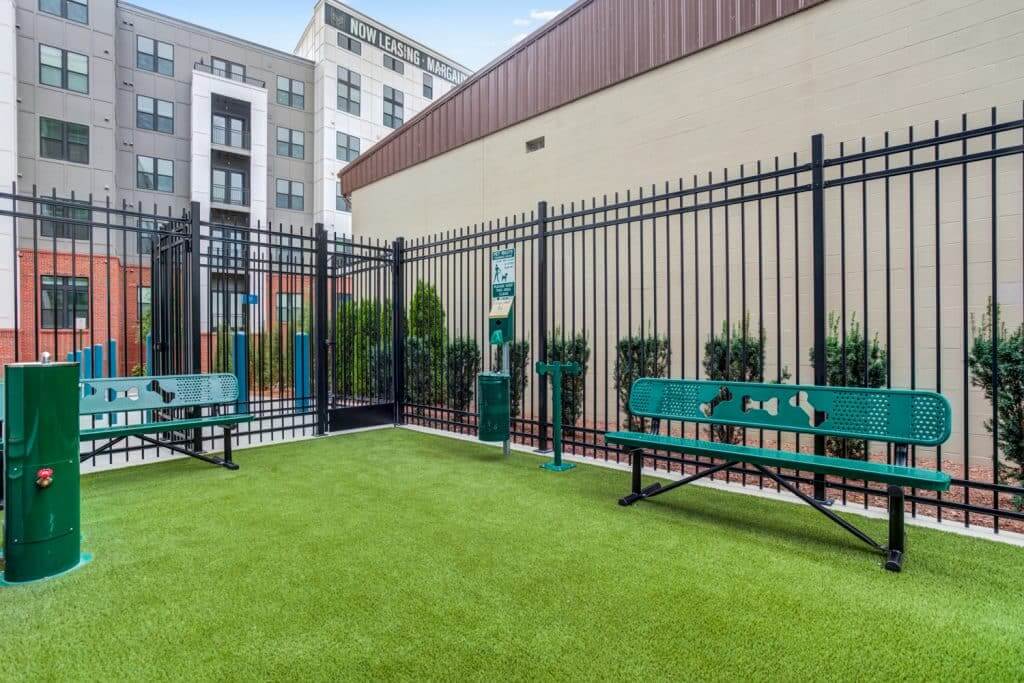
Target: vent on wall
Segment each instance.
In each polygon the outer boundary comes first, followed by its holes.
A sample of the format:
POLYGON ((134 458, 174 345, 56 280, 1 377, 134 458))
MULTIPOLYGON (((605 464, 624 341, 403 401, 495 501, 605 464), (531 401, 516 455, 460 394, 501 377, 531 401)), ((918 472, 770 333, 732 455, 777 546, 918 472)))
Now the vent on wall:
POLYGON ((545 137, 539 137, 534 139, 533 139, 526 142, 526 152, 529 153, 535 152, 544 149, 545 145, 545 137))

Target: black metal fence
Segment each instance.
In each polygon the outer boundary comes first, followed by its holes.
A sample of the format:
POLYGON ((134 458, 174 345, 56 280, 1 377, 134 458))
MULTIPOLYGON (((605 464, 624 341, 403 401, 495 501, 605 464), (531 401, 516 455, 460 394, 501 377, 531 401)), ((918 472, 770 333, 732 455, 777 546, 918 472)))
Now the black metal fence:
MULTIPOLYGON (((556 205, 540 202, 532 212, 410 241, 402 250, 403 302, 408 320, 402 419, 410 423, 472 434, 476 407, 470 368, 496 366, 498 358, 486 340, 490 257, 495 250, 517 248, 517 339, 512 352, 514 433, 518 442, 547 449, 551 427, 546 380, 532 372, 535 360, 577 360, 586 372, 563 386, 566 441, 577 455, 622 462, 628 455, 604 443, 603 432, 631 424, 625 404, 631 380, 642 375, 934 389, 949 397, 955 408, 954 434, 944 448, 912 450, 913 465, 949 471, 955 483, 950 493, 911 492, 912 512, 949 521, 1022 529, 1024 445, 1018 423, 1022 397, 1020 357, 1024 255, 1021 221, 1024 181, 1024 111, 1001 117, 995 109, 945 127, 934 121, 872 142, 865 138, 827 148, 821 135, 812 138, 806 152, 632 191, 556 205)), ((884 461, 893 456, 886 448, 773 433, 724 433, 691 424, 671 424, 668 432, 884 461)), ((788 472, 786 476, 821 495, 859 504, 885 506, 884 491, 860 482, 788 472)), ((740 467, 718 477, 759 488, 767 484, 757 472, 740 467)), ((706 458, 687 460, 687 473, 717 464, 706 458)))
MULTIPOLYGON (((238 226, 204 220, 198 203, 182 216, 29 193, 0 194, 0 233, 11 236, 10 255, 0 254, 0 273, 9 262, 17 293, 0 352, 4 363, 77 353, 87 373, 233 372, 246 387, 240 406, 257 418, 235 438, 239 446, 375 424, 408 423, 473 434, 476 418, 475 374, 499 363, 487 336, 492 251, 516 248, 516 338, 512 348, 514 439, 543 450, 549 446, 551 425, 547 381, 532 371, 537 360, 578 360, 585 374, 566 381, 563 414, 568 448, 577 455, 621 462, 629 456, 603 442, 603 432, 636 424, 624 407, 632 379, 649 375, 717 379, 928 388, 945 393, 955 405, 954 437, 941 449, 913 449, 912 464, 950 471, 955 487, 947 494, 912 491, 912 513, 999 528, 1024 529, 1024 438, 1014 417, 1024 411, 1019 363, 1024 290, 1024 111, 992 111, 983 116, 828 146, 816 135, 805 152, 623 193, 556 205, 545 202, 508 218, 394 243, 332 238, 320 227, 238 226)), ((670 424, 669 432, 884 461, 892 457, 885 448, 768 432, 720 433, 692 424, 670 424)), ((864 483, 786 471, 789 479, 818 494, 865 505, 884 505, 885 492, 864 483)), ((759 488, 768 485, 757 473, 738 466, 718 477, 759 488)), ((160 451, 130 442, 107 459, 158 456, 160 451)), ((682 466, 688 473, 717 464, 707 458, 691 458, 682 466)))

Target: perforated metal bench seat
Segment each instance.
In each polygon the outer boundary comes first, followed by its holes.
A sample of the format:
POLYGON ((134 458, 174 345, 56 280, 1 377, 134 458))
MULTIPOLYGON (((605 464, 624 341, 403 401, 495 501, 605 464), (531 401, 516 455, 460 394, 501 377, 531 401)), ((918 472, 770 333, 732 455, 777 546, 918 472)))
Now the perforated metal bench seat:
POLYGON ((623 431, 605 433, 606 442, 626 448, 632 464, 632 491, 618 501, 625 507, 745 463, 808 504, 886 557, 884 568, 900 572, 905 551, 904 506, 903 486, 939 492, 948 490, 952 481, 947 473, 907 466, 909 446, 937 446, 949 439, 952 419, 949 401, 933 391, 751 383, 641 377, 630 388, 629 413, 633 417, 651 421, 650 433, 623 431), (741 429, 766 430, 892 444, 895 463, 889 464, 840 458, 818 453, 806 454, 659 434, 662 422, 705 424, 741 429), (824 474, 885 484, 889 516, 889 542, 885 547, 829 508, 824 474), (671 483, 643 486, 643 462, 648 456, 681 463, 679 456, 661 455, 657 451, 711 457, 720 461, 671 483), (809 495, 775 469, 800 470, 815 473, 815 496, 809 495))
POLYGON ((80 441, 120 438, 138 435, 190 430, 205 427, 227 426, 247 423, 253 419, 250 415, 231 414, 190 419, 151 422, 140 424, 109 427, 102 427, 80 430, 80 441))
POLYGON ((811 472, 934 491, 947 491, 951 483, 951 477, 944 472, 875 462, 844 459, 828 456, 789 452, 765 448, 722 443, 686 438, 637 432, 612 432, 605 435, 606 442, 630 448, 657 450, 718 458, 752 464, 811 472))
POLYGON ((231 456, 231 430, 236 425, 249 422, 254 418, 246 413, 220 413, 223 409, 237 406, 239 399, 238 382, 233 374, 211 374, 84 379, 81 384, 80 416, 109 416, 108 425, 80 430, 80 441, 107 441, 98 448, 81 456, 84 461, 109 450, 126 437, 135 437, 145 442, 230 469, 238 469, 231 456), (218 427, 224 430, 224 457, 216 457, 202 453, 201 430, 205 427, 218 427), (179 442, 162 441, 153 437, 173 432, 194 431, 191 448, 179 442), (141 422, 116 424, 116 416, 141 413, 145 415, 141 422), (152 419, 154 415, 172 413, 179 410, 179 415, 165 420, 152 419), (205 408, 213 409, 214 415, 201 416, 198 412, 205 408))

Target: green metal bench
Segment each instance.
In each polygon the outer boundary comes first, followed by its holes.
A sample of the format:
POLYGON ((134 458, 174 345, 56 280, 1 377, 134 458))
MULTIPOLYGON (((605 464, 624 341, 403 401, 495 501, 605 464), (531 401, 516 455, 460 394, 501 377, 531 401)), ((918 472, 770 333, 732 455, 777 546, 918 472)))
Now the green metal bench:
POLYGON ((80 416, 115 415, 145 411, 150 419, 134 424, 117 424, 81 429, 80 441, 106 441, 99 448, 80 456, 83 461, 105 452, 128 437, 135 437, 145 442, 233 470, 239 467, 232 461, 231 432, 235 426, 252 420, 252 415, 240 413, 222 413, 223 409, 235 405, 239 398, 237 379, 231 373, 123 378, 102 378, 81 380, 80 416), (209 456, 201 452, 200 439, 195 439, 193 449, 181 444, 189 440, 180 436, 182 432, 200 430, 206 427, 219 427, 224 429, 224 458, 209 456), (168 412, 183 410, 194 414, 189 417, 170 417, 168 412), (158 439, 155 435, 180 435, 175 439, 158 439), (214 414, 206 416, 200 414, 203 408, 210 408, 214 414))
POLYGON ((951 408, 944 396, 933 392, 650 378, 639 379, 631 387, 629 406, 631 415, 651 419, 651 432, 608 432, 605 441, 628 449, 632 462, 632 492, 618 501, 624 506, 654 497, 712 474, 746 463, 804 501, 885 556, 885 569, 900 571, 906 549, 904 519, 904 486, 933 491, 948 491, 952 479, 944 472, 906 466, 910 445, 937 446, 948 440, 951 428, 951 408), (894 464, 852 460, 820 454, 807 454, 658 434, 662 420, 818 435, 894 444, 894 464), (770 468, 781 468, 887 484, 889 515, 889 544, 884 546, 770 468), (679 457, 660 455, 653 451, 714 457, 722 462, 671 483, 642 487, 642 468, 645 457, 680 462, 679 457))

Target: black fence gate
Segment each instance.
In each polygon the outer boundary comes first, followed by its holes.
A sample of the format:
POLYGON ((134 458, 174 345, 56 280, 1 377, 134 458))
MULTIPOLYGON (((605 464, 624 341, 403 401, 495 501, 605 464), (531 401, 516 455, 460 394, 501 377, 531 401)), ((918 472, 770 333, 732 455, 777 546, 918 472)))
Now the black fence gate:
POLYGON ((399 271, 395 266, 401 248, 381 241, 326 240, 325 246, 327 306, 326 373, 325 382, 328 393, 324 402, 329 408, 327 419, 328 432, 396 423, 398 417, 397 390, 400 378, 395 374, 396 356, 401 354, 402 345, 394 340, 400 338, 403 322, 398 315, 402 305, 395 305, 395 297, 401 293, 399 271))

